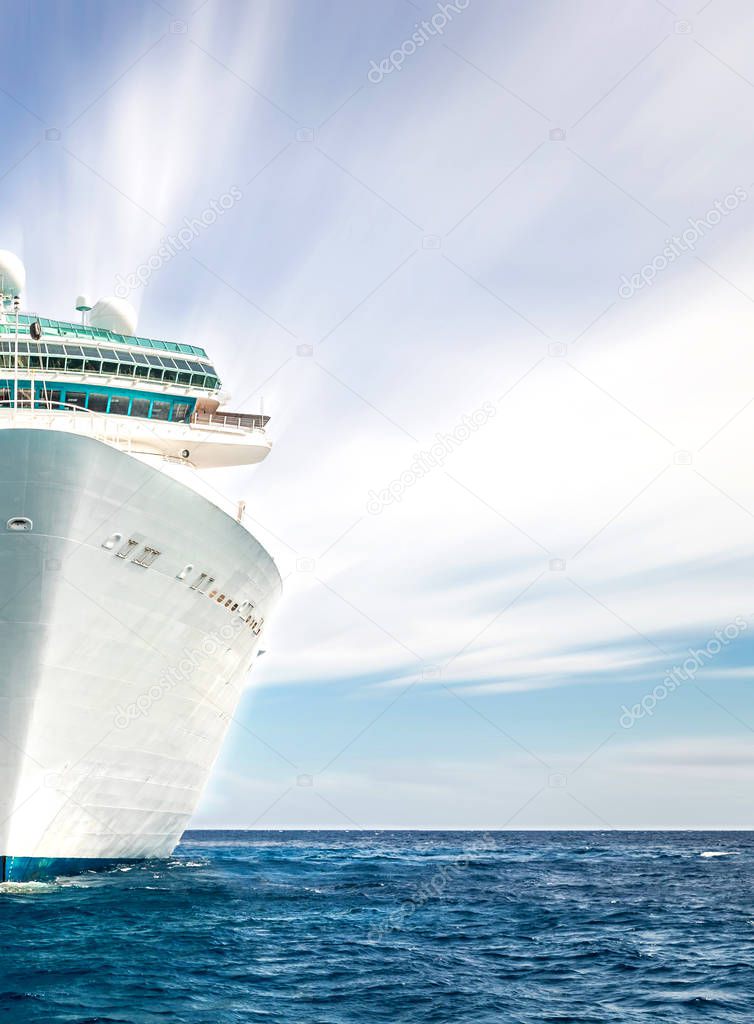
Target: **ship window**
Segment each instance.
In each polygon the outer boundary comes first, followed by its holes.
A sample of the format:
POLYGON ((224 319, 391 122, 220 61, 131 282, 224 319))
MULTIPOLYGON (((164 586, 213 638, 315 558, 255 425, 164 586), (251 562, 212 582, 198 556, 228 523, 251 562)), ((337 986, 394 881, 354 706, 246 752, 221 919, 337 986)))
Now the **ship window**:
POLYGON ((129 403, 130 399, 125 396, 117 396, 113 395, 110 399, 109 411, 111 414, 124 415, 128 415, 129 403))
POLYGON ((108 395, 100 393, 90 393, 88 400, 88 410, 96 412, 106 412, 108 403, 108 395))
POLYGON ((191 368, 187 360, 181 359, 175 359, 174 362, 178 368, 187 370, 191 368))
POLYGON ((149 367, 143 365, 137 364, 135 368, 135 372, 136 376, 141 377, 145 377, 149 376, 149 367))
POLYGON ((66 394, 65 401, 68 406, 72 406, 84 408, 86 405, 86 394, 72 391, 67 391, 66 394))
MULTIPOLYGON (((87 346, 83 346, 83 354, 88 357, 95 359, 99 359, 100 355, 98 348, 87 346)), ((81 353, 82 349, 79 349, 79 353, 81 353)), ((69 348, 71 346, 66 346, 69 348)))
POLYGON ((64 355, 64 347, 61 345, 48 343, 47 348, 48 354, 55 355, 64 355))
POLYGON ((178 372, 178 383, 185 385, 190 385, 191 381, 191 374, 187 372, 178 372))
POLYGON ((126 376, 134 376, 135 368, 133 364, 128 364, 118 363, 118 374, 126 376))
POLYGON ((49 391, 42 388, 36 403, 36 408, 53 409, 59 409, 61 401, 61 391, 57 390, 49 391))
POLYGON ((166 382, 176 382, 177 378, 177 373, 173 370, 164 370, 163 373, 163 380, 166 382))
POLYGON ((153 401, 152 406, 151 418, 161 420, 168 420, 170 417, 170 403, 166 401, 153 401))
POLYGON ((149 413, 149 407, 150 403, 148 399, 134 398, 131 405, 131 416, 142 417, 148 417, 149 413))
POLYGON ((118 351, 117 358, 122 362, 134 363, 135 361, 134 355, 128 351, 118 351))
POLYGON ((173 404, 171 420, 178 422, 187 422, 190 406, 186 403, 179 403, 177 402, 173 404))
POLYGON ((205 387, 205 377, 202 375, 192 374, 191 383, 193 387, 198 387, 202 388, 205 387))
POLYGON ((154 367, 149 369, 149 378, 156 380, 162 380, 163 370, 159 368, 154 367))
POLYGON ((84 365, 85 370, 88 372, 97 373, 101 373, 101 362, 97 360, 90 359, 86 359, 84 365))
POLYGON ((103 348, 99 350, 99 353, 103 358, 111 360, 116 360, 118 357, 114 350, 103 348))
POLYGON ((84 361, 82 359, 72 358, 67 358, 65 364, 66 370, 70 371, 79 372, 83 369, 84 365, 84 361))
POLYGON ((148 362, 153 366, 162 366, 162 362, 158 356, 152 355, 147 354, 145 357, 148 362))

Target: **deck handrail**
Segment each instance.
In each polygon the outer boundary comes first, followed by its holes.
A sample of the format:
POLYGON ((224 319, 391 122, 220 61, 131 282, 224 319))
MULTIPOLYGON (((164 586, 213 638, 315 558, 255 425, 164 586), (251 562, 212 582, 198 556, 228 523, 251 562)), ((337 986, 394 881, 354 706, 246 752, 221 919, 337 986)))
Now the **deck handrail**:
POLYGON ((91 416, 108 414, 88 409, 82 406, 48 400, 44 401, 42 399, 36 398, 32 407, 30 401, 19 401, 18 405, 14 400, 6 400, 0 401, 0 411, 7 409, 14 411, 68 411, 76 413, 85 413, 91 416))
POLYGON ((259 414, 237 413, 219 411, 212 413, 194 413, 191 417, 190 423, 213 425, 232 426, 242 428, 264 430, 271 417, 259 414))
POLYGON ((99 416, 109 422, 113 416, 130 421, 154 424, 171 424, 175 426, 222 427, 233 427, 244 430, 263 432, 270 417, 257 414, 239 414, 233 413, 193 414, 189 420, 161 420, 88 409, 82 406, 36 398, 32 407, 30 400, 22 400, 17 405, 13 399, 0 401, 0 413, 4 411, 41 412, 64 412, 76 414, 84 414, 84 418, 99 416))

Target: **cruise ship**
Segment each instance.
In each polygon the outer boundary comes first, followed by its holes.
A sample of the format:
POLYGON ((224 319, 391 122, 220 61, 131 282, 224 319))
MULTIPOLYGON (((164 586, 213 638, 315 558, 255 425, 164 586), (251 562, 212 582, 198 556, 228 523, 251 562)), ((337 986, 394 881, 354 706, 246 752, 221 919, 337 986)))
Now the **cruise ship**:
POLYGON ((245 507, 218 496, 210 480, 213 468, 253 465, 268 456, 267 416, 224 411, 219 376, 202 347, 138 336, 134 308, 119 298, 75 302, 80 322, 51 319, 21 310, 26 270, 15 255, 0 251, 0 627, 3 656, 0 665, 0 882, 25 881, 117 862, 170 857, 194 811, 236 709, 272 609, 281 592, 281 578, 270 555, 244 525, 245 507))

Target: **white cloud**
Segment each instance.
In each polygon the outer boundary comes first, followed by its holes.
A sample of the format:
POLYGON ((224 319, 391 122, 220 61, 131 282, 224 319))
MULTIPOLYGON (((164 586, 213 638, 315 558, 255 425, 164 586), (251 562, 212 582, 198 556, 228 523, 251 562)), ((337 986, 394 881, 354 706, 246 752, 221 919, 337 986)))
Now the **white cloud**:
MULTIPOLYGON (((677 34, 663 6, 646 1, 628 13, 547 4, 541 17, 474 4, 443 41, 377 87, 366 84, 367 59, 404 34, 402 18, 372 21, 365 41, 351 12, 342 65, 330 62, 321 83, 314 73, 317 42, 302 41, 301 17, 292 4, 256 5, 227 24, 221 9, 206 5, 185 36, 169 34, 85 114, 62 140, 74 157, 48 143, 8 178, 3 214, 11 238, 21 236, 19 210, 35 210, 24 232, 34 306, 63 314, 81 287, 108 292, 115 276, 141 263, 165 231, 133 203, 174 227, 234 182, 243 185, 245 199, 191 250, 154 276, 143 296, 141 330, 206 345, 239 402, 255 408, 263 394, 276 446, 266 464, 243 476, 222 473, 212 479, 232 500, 245 496, 256 531, 279 559, 287 588, 256 673, 259 686, 358 679, 366 685, 409 683, 428 665, 446 666, 443 679, 477 696, 510 694, 662 670, 677 646, 749 611, 754 476, 747 471, 754 406, 754 264, 749 253, 754 197, 702 239, 696 253, 677 261, 629 301, 618 298, 619 281, 661 252, 665 238, 737 185, 750 187, 752 90, 720 61, 747 68, 742 43, 753 17, 742 2, 697 18, 691 37, 677 34), (420 452, 490 399, 497 415, 377 516, 367 510, 368 496, 398 478, 420 452), (297 117, 331 117, 310 142, 296 140, 297 117), (468 213, 468 218, 435 249, 422 247, 424 235, 440 235, 468 213), (549 141, 550 127, 566 127, 565 141, 549 141), (298 571, 301 558, 316 560, 314 573, 298 571), (444 41, 483 70, 456 58, 444 41)), ((139 47, 133 37, 112 70, 128 66, 157 38, 152 22, 139 47)))

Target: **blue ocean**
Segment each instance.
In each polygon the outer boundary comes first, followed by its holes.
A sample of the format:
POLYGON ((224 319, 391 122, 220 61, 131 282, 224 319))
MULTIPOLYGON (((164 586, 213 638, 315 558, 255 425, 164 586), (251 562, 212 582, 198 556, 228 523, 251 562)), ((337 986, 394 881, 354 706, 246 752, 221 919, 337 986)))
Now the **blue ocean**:
POLYGON ((356 1024, 361 1022, 571 1024, 606 1022, 752 1022, 754 1018, 754 833, 219 832, 188 832, 173 858, 42 882, 0 885, 0 1020, 28 1024, 225 1024, 260 1021, 269 1024, 356 1024))

